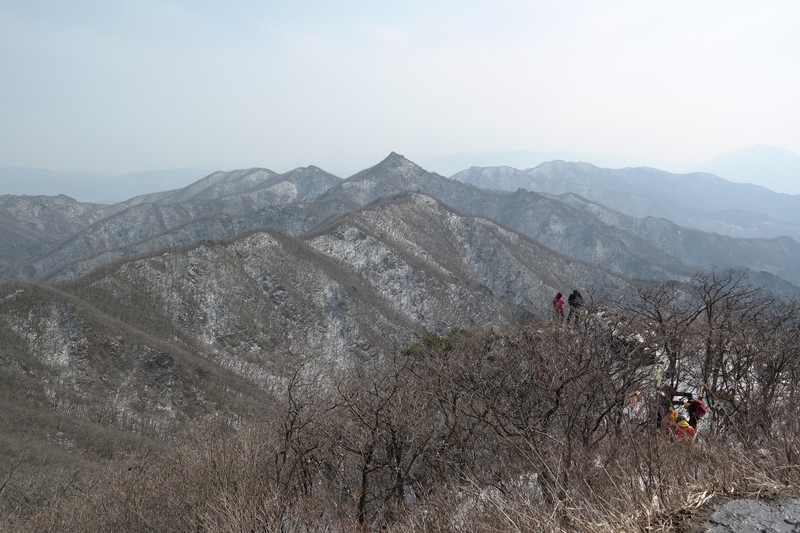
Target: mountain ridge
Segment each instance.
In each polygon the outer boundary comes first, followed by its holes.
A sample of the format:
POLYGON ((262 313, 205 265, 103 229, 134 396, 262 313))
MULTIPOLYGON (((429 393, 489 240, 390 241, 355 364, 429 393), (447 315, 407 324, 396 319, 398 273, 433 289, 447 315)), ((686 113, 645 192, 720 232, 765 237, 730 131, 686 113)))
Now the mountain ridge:
MULTIPOLYGON (((440 200, 460 213, 488 218, 538 241, 550 248, 575 259, 606 265, 621 274, 648 279, 671 277, 684 278, 697 268, 740 266, 769 272, 798 285, 800 278, 792 262, 796 255, 792 245, 772 240, 753 241, 722 238, 688 229, 682 233, 676 227, 646 219, 627 218, 606 208, 598 209, 586 203, 548 193, 518 189, 513 192, 488 189, 426 171, 394 151, 377 164, 343 181, 315 167, 301 167, 281 176, 262 169, 247 169, 226 175, 214 174, 201 184, 145 202, 140 200, 108 207, 104 217, 64 239, 0 272, 5 278, 44 277, 55 280, 62 276, 72 277, 132 254, 146 254, 159 249, 185 245, 205 239, 225 239, 266 225, 297 236, 312 230, 315 225, 383 198, 408 191, 422 192, 440 200), (697 244, 688 246, 687 235, 697 244), (756 248, 759 255, 747 257, 756 248), (175 204, 169 198, 181 200, 175 204)), ((563 175, 592 179, 595 171, 628 185, 641 177, 632 170, 614 171, 585 164, 577 165, 558 162, 543 166, 534 175, 551 176, 556 170, 563 175)), ((530 179, 530 173, 501 168, 503 179, 530 179)), ((646 173, 668 181, 674 176, 649 168, 646 173)), ((491 174, 493 169, 471 169, 472 176, 491 174)))
POLYGON ((800 197, 772 192, 762 187, 746 184, 736 184, 707 173, 675 174, 650 168, 603 169, 587 163, 570 163, 555 161, 522 171, 505 167, 472 168, 454 175, 454 179, 487 188, 510 191, 522 188, 555 195, 574 193, 618 211, 636 217, 654 215, 670 219, 682 225, 706 231, 714 231, 738 237, 775 237, 786 234, 800 241, 800 197), (747 214, 750 221, 728 216, 732 211, 747 214))

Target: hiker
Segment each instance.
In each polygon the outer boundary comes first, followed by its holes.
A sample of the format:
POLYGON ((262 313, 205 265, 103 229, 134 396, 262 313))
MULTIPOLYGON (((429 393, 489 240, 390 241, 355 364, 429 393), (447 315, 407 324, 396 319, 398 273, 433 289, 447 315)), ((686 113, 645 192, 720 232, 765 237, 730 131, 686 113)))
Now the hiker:
POLYGON ((663 411, 659 411, 664 413, 660 420, 661 426, 667 434, 672 434, 674 431, 674 426, 678 421, 679 415, 672 405, 666 405, 663 411))
POLYGON ((567 318, 567 323, 569 323, 570 319, 574 317, 574 323, 577 323, 579 320, 579 316, 580 310, 583 304, 583 298, 580 292, 576 288, 568 297, 569 312, 567 318))
POLYGON ((637 389, 632 394, 626 401, 626 403, 632 410, 636 408, 639 399, 641 394, 641 391, 637 389))
POLYGON ((555 318, 563 322, 564 316, 564 310, 565 304, 562 293, 558 292, 552 302, 555 318))
POLYGON ((692 428, 696 430, 699 418, 703 417, 707 410, 705 404, 699 399, 693 399, 692 394, 687 394, 686 399, 687 400, 684 407, 689 417, 688 423, 692 428))
POLYGON ((676 440, 686 437, 694 438, 696 434, 695 428, 690 425, 685 419, 679 418, 675 424, 674 427, 673 433, 676 440))

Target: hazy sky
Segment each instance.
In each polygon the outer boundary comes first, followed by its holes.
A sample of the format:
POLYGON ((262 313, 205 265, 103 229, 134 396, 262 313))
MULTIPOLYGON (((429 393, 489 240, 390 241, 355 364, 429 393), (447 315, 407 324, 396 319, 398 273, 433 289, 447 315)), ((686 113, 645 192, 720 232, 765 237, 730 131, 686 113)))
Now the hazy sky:
POLYGON ((211 165, 226 170, 260 165, 281 172, 312 163, 343 177, 375 164, 393 150, 415 160, 455 153, 482 153, 517 150, 610 154, 671 170, 702 162, 725 152, 755 145, 778 145, 800 154, 800 0, 680 0, 436 1, 310 1, 0 0, 0 167, 23 166, 61 170, 131 171, 211 165))

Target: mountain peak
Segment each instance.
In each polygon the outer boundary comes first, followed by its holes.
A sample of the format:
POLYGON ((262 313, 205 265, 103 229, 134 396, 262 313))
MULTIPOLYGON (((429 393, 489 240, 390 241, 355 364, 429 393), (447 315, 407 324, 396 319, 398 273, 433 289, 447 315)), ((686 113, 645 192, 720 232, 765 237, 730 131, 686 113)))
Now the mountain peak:
POLYGON ((392 151, 386 158, 377 165, 379 167, 384 167, 382 168, 390 167, 395 168, 401 166, 412 165, 416 166, 416 164, 406 158, 402 155, 392 151))
POLYGON ((385 178, 389 177, 397 179, 401 178, 405 180, 411 179, 414 180, 429 173, 415 163, 406 158, 402 155, 392 151, 386 158, 376 165, 358 173, 345 181, 361 181, 365 179, 372 179, 378 176, 385 178))

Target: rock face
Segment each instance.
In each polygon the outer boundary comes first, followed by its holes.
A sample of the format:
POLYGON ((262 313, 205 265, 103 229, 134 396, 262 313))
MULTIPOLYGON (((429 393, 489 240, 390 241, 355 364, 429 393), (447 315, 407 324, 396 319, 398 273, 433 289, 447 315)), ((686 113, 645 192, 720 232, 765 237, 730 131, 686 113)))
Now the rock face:
POLYGON ((770 501, 765 500, 743 499, 732 500, 716 508, 707 520, 698 526, 694 531, 710 533, 733 533, 758 532, 793 533, 800 531, 800 498, 783 498, 770 501))

